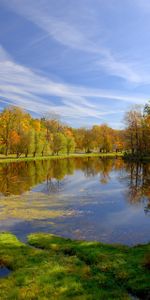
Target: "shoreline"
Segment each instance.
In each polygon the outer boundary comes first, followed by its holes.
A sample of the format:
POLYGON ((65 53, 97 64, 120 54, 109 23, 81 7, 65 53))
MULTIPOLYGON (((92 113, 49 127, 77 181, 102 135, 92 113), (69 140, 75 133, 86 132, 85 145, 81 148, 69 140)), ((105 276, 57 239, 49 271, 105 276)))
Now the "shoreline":
POLYGON ((24 157, 20 157, 18 158, 10 156, 6 157, 1 157, 0 155, 0 164, 7 163, 15 162, 28 161, 44 160, 57 159, 75 158, 79 158, 94 157, 105 157, 112 158, 119 157, 123 157, 123 153, 120 153, 112 152, 110 153, 91 153, 71 154, 67 155, 67 154, 56 155, 38 156, 33 157, 33 156, 24 157))

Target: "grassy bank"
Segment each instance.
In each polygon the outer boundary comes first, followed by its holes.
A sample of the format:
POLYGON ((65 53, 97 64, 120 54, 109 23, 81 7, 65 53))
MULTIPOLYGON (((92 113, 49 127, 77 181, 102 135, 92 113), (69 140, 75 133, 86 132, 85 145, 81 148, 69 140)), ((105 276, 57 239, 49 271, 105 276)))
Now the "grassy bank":
POLYGON ((123 156, 123 154, 122 153, 118 153, 114 152, 112 153, 90 153, 86 154, 82 153, 80 154, 72 154, 68 155, 66 154, 56 155, 38 156, 32 157, 34 156, 22 157, 24 156, 17 158, 14 156, 4 156, 0 155, 0 163, 18 162, 21 161, 33 161, 40 160, 57 159, 69 158, 78 157, 108 157, 112 158, 118 156, 123 156))
POLYGON ((133 299, 131 295, 135 295, 142 299, 148 300, 150 296, 150 244, 130 248, 125 246, 103 244, 96 242, 74 241, 47 234, 32 234, 28 236, 28 242, 32 247, 20 242, 14 235, 7 233, 2 233, 0 236, 0 266, 6 266, 12 271, 8 277, 0 278, 0 299, 30 300, 35 299, 39 300, 54 299, 60 300, 71 299, 79 300, 122 299, 133 299))

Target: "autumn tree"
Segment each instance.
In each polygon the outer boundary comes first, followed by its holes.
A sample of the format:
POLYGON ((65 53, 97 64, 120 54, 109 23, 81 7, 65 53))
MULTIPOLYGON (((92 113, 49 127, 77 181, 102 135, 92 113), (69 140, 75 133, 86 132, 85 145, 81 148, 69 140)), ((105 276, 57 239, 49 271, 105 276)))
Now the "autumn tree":
POLYGON ((126 141, 127 149, 131 150, 131 153, 134 154, 140 154, 142 151, 142 125, 143 119, 141 111, 139 107, 136 107, 126 113, 125 117, 126 129, 125 135, 126 141))
POLYGON ((149 103, 145 105, 144 110, 144 116, 142 122, 142 130, 143 128, 142 132, 143 136, 142 135, 143 141, 143 147, 144 147, 143 151, 145 154, 149 154, 150 152, 150 101, 149 103))
POLYGON ((107 152, 105 153, 112 151, 113 147, 113 139, 112 141, 113 136, 112 134, 113 132, 111 128, 106 124, 103 124, 100 126, 101 130, 101 141, 100 152, 107 152))
POLYGON ((84 128, 77 128, 79 129, 74 129, 73 132, 75 140, 76 148, 75 147, 76 152, 81 151, 85 150, 84 149, 83 140, 84 140, 85 130, 84 128))
MULTIPOLYGON (((15 108, 10 106, 10 107, 4 109, 2 113, 0 115, 0 142, 3 147, 4 147, 5 155, 7 156, 10 149, 12 138, 12 131, 14 130, 14 126, 15 118, 13 111, 14 113, 15 108)), ((18 139, 18 136, 17 137, 18 139)))
POLYGON ((122 152, 125 148, 124 134, 124 130, 113 130, 113 151, 117 152, 115 153, 119 152, 122 152))
POLYGON ((83 142, 83 147, 86 153, 88 153, 92 152, 94 146, 93 137, 91 129, 84 129, 83 142))
POLYGON ((5 149, 5 153, 7 156, 9 152, 12 153, 16 153, 18 157, 22 152, 23 154, 23 136, 26 131, 28 131, 29 127, 29 123, 31 118, 29 114, 26 113, 21 109, 17 107, 10 106, 3 111, 0 116, 0 139, 2 146, 3 144, 5 149))

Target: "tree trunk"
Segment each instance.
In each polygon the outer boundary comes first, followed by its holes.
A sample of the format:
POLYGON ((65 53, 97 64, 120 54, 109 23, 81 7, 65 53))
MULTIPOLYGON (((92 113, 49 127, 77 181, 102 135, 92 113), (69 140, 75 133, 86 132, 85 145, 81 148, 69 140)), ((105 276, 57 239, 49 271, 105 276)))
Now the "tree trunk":
POLYGON ((28 149, 25 154, 25 157, 28 157, 28 149))
POLYGON ((6 148, 5 155, 8 156, 8 146, 6 144, 6 148))

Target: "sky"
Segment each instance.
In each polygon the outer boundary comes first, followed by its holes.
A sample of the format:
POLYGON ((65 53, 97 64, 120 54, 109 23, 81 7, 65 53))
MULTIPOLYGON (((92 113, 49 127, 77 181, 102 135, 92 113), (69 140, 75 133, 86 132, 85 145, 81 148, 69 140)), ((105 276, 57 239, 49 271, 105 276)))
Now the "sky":
POLYGON ((34 116, 43 116, 49 114, 57 114, 61 120, 75 127, 84 126, 89 127, 95 124, 107 123, 114 128, 120 129, 124 127, 124 114, 136 104, 144 106, 150 98, 150 0, 47 0, 0 0, 0 111, 7 105, 17 105, 27 110, 34 116))

